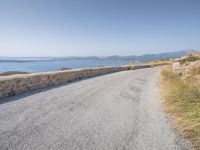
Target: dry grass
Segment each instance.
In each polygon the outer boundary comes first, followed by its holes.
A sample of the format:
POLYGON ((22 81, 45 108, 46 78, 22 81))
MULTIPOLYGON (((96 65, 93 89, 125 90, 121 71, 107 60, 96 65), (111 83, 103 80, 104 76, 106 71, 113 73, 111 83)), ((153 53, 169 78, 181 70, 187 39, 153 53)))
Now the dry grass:
POLYGON ((191 77, 196 76, 200 75, 200 66, 195 66, 191 68, 190 72, 190 76, 193 76, 191 77))
POLYGON ((146 63, 148 64, 152 66, 152 67, 157 66, 165 65, 169 65, 173 63, 172 61, 166 61, 168 60, 164 61, 153 61, 146 63))
MULTIPOLYGON (((196 150, 200 150, 200 81, 195 78, 190 78, 190 80, 182 80, 180 76, 176 75, 172 72, 171 68, 167 68, 161 72, 161 84, 162 90, 164 93, 164 106, 165 110, 169 115, 174 120, 177 127, 181 132, 185 138, 189 140, 193 145, 196 150)), ((200 72, 199 71, 199 67, 197 72, 195 71, 191 74, 193 75, 200 72)))

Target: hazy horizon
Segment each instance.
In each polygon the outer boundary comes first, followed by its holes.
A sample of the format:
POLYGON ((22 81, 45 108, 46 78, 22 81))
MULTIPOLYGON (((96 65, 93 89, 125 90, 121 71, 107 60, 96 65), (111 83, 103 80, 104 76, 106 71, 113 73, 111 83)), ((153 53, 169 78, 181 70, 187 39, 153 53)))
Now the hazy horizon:
POLYGON ((162 0, 153 0, 155 1, 144 0, 140 1, 136 0, 85 0, 84 2, 80 0, 60 0, 56 1, 50 0, 16 0, 4 1, 0 1, 0 17, 1 21, 0 28, 0 56, 9 57, 61 57, 78 56, 76 57, 97 56, 99 57, 116 55, 123 56, 149 54, 168 52, 190 49, 200 50, 200 18, 200 1, 196 0, 185 1, 179 0, 170 0, 166 1, 162 0))
POLYGON ((184 50, 172 51, 168 51, 155 53, 151 52, 153 53, 146 53, 138 55, 133 54, 127 55, 108 55, 102 56, 104 55, 100 56, 96 55, 86 56, 1 56, 0 54, 0 58, 63 58, 67 57, 65 58, 70 57, 83 57, 81 58, 88 57, 95 57, 99 58, 116 56, 122 57, 131 56, 136 56, 151 55, 161 54, 168 53, 173 53, 185 51, 200 51, 200 50, 187 49, 189 50, 184 50))

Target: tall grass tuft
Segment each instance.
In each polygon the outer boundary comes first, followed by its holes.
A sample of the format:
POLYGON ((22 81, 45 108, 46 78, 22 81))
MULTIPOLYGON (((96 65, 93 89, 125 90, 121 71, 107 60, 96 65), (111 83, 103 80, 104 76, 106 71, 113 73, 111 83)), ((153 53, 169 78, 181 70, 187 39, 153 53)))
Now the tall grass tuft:
POLYGON ((194 72, 192 71, 190 79, 184 80, 180 76, 173 73, 171 68, 167 68, 161 72, 161 84, 162 90, 164 93, 164 107, 166 112, 175 120, 175 124, 176 124, 178 128, 187 139, 189 139, 194 146, 195 149, 200 150, 200 84, 199 80, 194 76, 198 73, 199 73, 199 70, 194 72))

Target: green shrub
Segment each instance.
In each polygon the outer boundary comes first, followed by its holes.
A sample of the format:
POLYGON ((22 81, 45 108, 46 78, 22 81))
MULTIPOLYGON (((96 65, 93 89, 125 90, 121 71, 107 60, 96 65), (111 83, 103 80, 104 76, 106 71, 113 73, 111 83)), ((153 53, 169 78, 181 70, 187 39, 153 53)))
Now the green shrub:
POLYGON ((181 65, 186 63, 189 62, 193 62, 199 60, 200 60, 200 58, 197 56, 192 56, 182 59, 179 61, 181 65))

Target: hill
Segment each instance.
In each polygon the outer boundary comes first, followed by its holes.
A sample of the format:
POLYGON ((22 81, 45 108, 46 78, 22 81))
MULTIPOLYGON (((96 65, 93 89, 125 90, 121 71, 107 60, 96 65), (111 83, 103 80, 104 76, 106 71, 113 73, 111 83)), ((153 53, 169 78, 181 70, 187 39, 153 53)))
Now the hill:
POLYGON ((119 61, 140 62, 145 62, 159 60, 164 60, 180 58, 181 57, 190 54, 188 53, 199 52, 195 50, 182 50, 180 51, 170 52, 154 54, 146 54, 138 56, 134 55, 128 56, 120 56, 116 55, 103 57, 92 56, 88 57, 0 57, 0 62, 7 62, 5 63, 12 62, 31 62, 46 61, 50 61, 48 60, 55 61, 72 60, 83 60, 85 59, 90 60, 115 61, 119 61))

